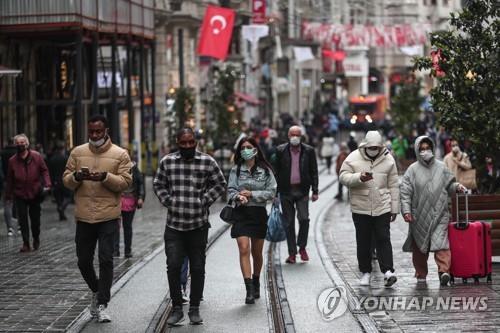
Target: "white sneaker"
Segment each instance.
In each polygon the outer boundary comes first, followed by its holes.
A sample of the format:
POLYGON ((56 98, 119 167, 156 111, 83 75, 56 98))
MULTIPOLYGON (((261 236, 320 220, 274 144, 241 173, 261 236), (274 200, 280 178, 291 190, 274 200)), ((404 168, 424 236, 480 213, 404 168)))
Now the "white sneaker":
POLYGON ((426 278, 417 278, 417 283, 426 283, 426 278))
POLYGON ((91 303, 90 304, 89 308, 90 314, 92 319, 97 318, 98 314, 97 299, 97 293, 92 293, 91 303))
POLYGON ((14 234, 14 230, 11 228, 9 228, 8 232, 8 236, 13 236, 14 234))
POLYGON ((391 271, 387 271, 384 276, 385 287, 389 287, 396 283, 397 279, 396 275, 392 272, 391 271))
POLYGON ((102 323, 112 322, 110 317, 109 314, 106 313, 106 306, 102 304, 98 306, 97 318, 97 322, 102 323))
POLYGON ((360 285, 363 286, 370 286, 371 274, 369 273, 364 273, 361 278, 360 281, 360 285))
POLYGON ((187 291, 185 290, 182 291, 182 296, 183 304, 188 304, 190 300, 190 299, 187 294, 187 291))

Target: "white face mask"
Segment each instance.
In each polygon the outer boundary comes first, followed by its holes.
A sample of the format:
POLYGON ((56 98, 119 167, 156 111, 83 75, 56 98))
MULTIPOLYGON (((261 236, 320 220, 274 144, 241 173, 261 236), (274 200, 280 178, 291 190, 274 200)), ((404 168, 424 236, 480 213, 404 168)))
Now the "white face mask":
POLYGON ((434 155, 432 151, 430 150, 424 150, 419 152, 420 155, 424 161, 428 162, 432 159, 434 155))
POLYGON ((290 141, 291 145, 296 146, 298 146, 301 142, 301 138, 297 136, 292 136, 290 139, 290 141))
POLYGON ((375 150, 366 149, 365 151, 366 151, 367 156, 372 157, 370 158, 374 158, 378 156, 380 152, 380 150, 379 149, 375 150))
POLYGON ((106 137, 103 137, 102 139, 95 141, 89 139, 89 144, 90 144, 95 147, 99 147, 104 144, 106 137))

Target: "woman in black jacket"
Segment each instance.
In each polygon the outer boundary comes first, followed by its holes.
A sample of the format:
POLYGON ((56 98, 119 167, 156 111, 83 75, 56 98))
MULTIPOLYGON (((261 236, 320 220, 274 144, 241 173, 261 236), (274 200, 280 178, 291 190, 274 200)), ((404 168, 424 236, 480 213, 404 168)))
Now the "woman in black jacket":
MULTIPOLYGON (((123 227, 125 251, 125 258, 132 258, 132 253, 131 249, 132 241, 132 223, 136 209, 141 209, 145 199, 145 188, 142 174, 139 169, 135 161, 131 171, 133 180, 130 187, 122 193, 121 201, 122 219, 121 223, 123 227)), ((120 244, 120 223, 118 223, 115 231, 114 254, 115 258, 120 256, 119 246, 120 244)))

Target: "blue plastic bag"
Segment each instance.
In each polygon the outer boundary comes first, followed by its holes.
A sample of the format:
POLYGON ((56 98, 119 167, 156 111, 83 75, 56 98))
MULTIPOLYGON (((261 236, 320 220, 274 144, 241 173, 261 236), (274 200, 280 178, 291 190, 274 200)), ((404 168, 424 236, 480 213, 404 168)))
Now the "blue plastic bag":
POLYGON ((268 219, 267 228, 266 240, 273 242, 280 242, 286 240, 286 232, 283 218, 280 211, 279 204, 279 200, 277 200, 273 203, 270 214, 268 219))

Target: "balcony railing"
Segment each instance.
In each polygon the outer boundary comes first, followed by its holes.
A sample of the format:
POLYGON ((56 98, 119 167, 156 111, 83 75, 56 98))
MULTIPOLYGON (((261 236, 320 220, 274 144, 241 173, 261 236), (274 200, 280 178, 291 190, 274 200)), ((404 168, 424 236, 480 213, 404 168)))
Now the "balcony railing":
POLYGON ((0 0, 0 30, 14 27, 18 30, 28 31, 39 30, 44 27, 65 26, 80 26, 87 29, 113 33, 131 34, 152 38, 154 34, 154 0, 0 0))

